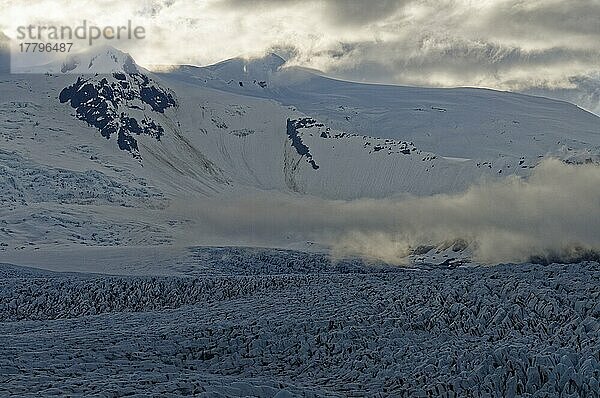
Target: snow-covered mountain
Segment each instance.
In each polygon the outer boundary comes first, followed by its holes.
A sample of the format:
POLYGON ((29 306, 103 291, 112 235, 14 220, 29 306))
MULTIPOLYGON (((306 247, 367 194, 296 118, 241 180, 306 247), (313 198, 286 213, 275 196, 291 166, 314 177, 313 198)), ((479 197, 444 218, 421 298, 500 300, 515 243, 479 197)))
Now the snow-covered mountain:
POLYGON ((60 60, 36 66, 24 67, 19 68, 14 72, 25 73, 42 73, 79 74, 102 74, 121 73, 134 74, 139 72, 137 65, 130 55, 117 50, 109 46, 101 46, 89 51, 69 54, 60 60))
POLYGON ((335 129, 381 138, 409 140, 430 151, 446 156, 475 158, 538 154, 544 155, 556 149, 557 145, 574 145, 579 141, 589 142, 594 141, 598 132, 596 116, 565 102, 513 93, 471 88, 439 89, 353 83, 329 78, 312 71, 296 67, 285 67, 276 55, 271 54, 262 59, 251 60, 234 59, 203 68, 182 66, 170 71, 168 78, 178 78, 194 84, 248 96, 273 99, 285 105, 290 105, 335 129), (266 70, 269 72, 252 74, 253 70, 266 70))
POLYGON ((187 66, 170 67, 168 72, 154 73, 138 66, 130 56, 112 48, 102 48, 87 54, 76 55, 45 67, 47 74, 0 74, 0 200, 3 204, 0 237, 4 251, 78 244, 95 246, 168 244, 184 233, 190 220, 165 211, 175 199, 230 198, 253 192, 275 192, 285 195, 307 195, 329 199, 381 198, 407 194, 427 195, 462 191, 481 178, 497 179, 511 174, 528 175, 542 156, 552 154, 573 162, 594 161, 600 151, 599 118, 571 104, 544 98, 479 89, 432 89, 362 84, 331 79, 309 70, 285 67, 285 60, 273 54, 259 59, 234 59, 203 68, 187 66))

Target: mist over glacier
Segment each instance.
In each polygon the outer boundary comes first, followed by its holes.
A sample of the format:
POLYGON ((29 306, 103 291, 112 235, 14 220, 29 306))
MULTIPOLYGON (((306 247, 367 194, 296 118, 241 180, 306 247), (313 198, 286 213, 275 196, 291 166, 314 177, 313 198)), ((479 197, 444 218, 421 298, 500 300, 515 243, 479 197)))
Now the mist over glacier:
POLYGON ((179 238, 190 244, 205 235, 218 236, 237 242, 270 245, 282 244, 288 239, 306 239, 332 248, 334 256, 356 255, 395 263, 403 263, 407 255, 416 247, 463 239, 470 243, 473 249, 474 260, 486 263, 523 262, 537 256, 568 254, 580 249, 594 251, 600 249, 600 167, 596 164, 573 165, 551 158, 542 161, 528 178, 511 176, 499 181, 482 180, 460 194, 443 194, 424 197, 413 196, 381 199, 331 200, 305 196, 295 196, 273 193, 260 193, 237 198, 213 200, 207 199, 175 201, 169 211, 187 216, 195 221, 195 228, 185 237, 179 238))

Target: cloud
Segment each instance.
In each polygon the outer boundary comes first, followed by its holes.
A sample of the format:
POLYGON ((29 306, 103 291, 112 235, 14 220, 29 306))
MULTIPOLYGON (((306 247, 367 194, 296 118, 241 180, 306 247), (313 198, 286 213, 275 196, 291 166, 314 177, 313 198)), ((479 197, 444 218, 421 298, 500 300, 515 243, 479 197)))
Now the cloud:
POLYGON ((600 73, 594 73, 589 75, 573 76, 569 77, 570 87, 560 88, 542 85, 524 90, 526 93, 530 94, 562 99, 576 104, 600 116, 600 73))
POLYGON ((337 256, 355 255, 379 259, 393 263, 402 263, 409 252, 416 247, 463 239, 473 243, 475 259, 484 263, 517 262, 526 261, 532 257, 551 253, 572 252, 576 247, 600 251, 600 166, 595 164, 569 165, 553 158, 542 161, 527 180, 512 176, 500 182, 484 182, 473 186, 461 194, 401 199, 337 201, 270 193, 227 200, 211 200, 175 201, 170 210, 194 220, 196 227, 187 232, 186 244, 200 244, 204 237, 220 237, 231 244, 281 245, 294 241, 310 240, 331 247, 337 256))
MULTIPOLYGON (((494 18, 501 18, 502 24, 494 24, 489 26, 494 34, 505 37, 511 37, 522 40, 524 34, 530 33, 529 40, 554 41, 564 41, 576 37, 592 39, 597 39, 600 32, 600 25, 598 21, 600 14, 600 2, 593 0, 575 0, 567 2, 558 0, 542 0, 526 2, 512 1, 496 2, 491 8, 490 16, 494 18)), ((598 43, 590 43, 596 47, 598 43)))
POLYGON ((116 24, 130 18, 147 27, 148 38, 144 43, 124 41, 117 44, 142 64, 189 63, 202 65, 241 55, 253 56, 275 49, 284 49, 291 58, 290 63, 321 70, 333 76, 355 80, 431 86, 482 86, 499 89, 525 91, 538 88, 550 88, 545 93, 561 95, 560 89, 577 89, 572 79, 597 74, 600 61, 600 4, 597 0, 535 0, 531 1, 513 0, 384 0, 373 2, 357 0, 164 0, 101 1, 33 0, 28 1, 0 0, 3 12, 0 16, 0 24, 13 31, 17 24, 40 21, 77 23, 86 18, 98 24, 116 24))
POLYGON ((303 1, 295 0, 224 0, 215 4, 219 9, 241 9, 247 12, 251 10, 265 10, 275 8, 279 9, 293 7, 300 7, 303 9, 312 9, 321 11, 319 15, 307 14, 306 19, 313 17, 322 18, 328 22, 343 25, 363 25, 391 18, 410 1, 408 0, 401 1, 397 0, 381 0, 374 2, 368 2, 361 0, 328 0, 330 1, 308 0, 303 1))

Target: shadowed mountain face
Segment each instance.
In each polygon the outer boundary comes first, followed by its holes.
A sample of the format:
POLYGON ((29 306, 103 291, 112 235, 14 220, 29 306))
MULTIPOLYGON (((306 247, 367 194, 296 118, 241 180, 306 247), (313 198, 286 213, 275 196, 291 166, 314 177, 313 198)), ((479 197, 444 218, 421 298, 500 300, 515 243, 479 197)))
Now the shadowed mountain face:
POLYGON ((11 67, 10 44, 10 39, 1 32, 0 33, 0 74, 5 74, 10 73, 11 67))

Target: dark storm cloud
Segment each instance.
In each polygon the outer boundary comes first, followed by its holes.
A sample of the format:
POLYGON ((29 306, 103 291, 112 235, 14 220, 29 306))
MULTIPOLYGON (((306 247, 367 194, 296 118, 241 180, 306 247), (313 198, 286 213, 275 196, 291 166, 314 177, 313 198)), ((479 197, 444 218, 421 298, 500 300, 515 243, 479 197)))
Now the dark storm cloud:
POLYGON ((220 0, 214 4, 221 9, 250 11, 255 10, 266 10, 276 8, 297 7, 310 9, 319 4, 325 12, 323 15, 306 14, 306 18, 325 16, 331 21, 341 24, 366 25, 376 22, 392 21, 402 18, 401 10, 408 6, 417 6, 430 8, 430 17, 439 17, 448 12, 468 18, 478 19, 488 25, 486 30, 508 35, 525 33, 529 32, 536 35, 543 34, 572 33, 590 35, 600 35, 600 2, 593 0, 558 0, 530 1, 514 0, 490 2, 488 7, 471 8, 474 3, 451 0, 382 0, 374 1, 356 0, 220 0), (482 8, 486 15, 477 14, 482 8))
POLYGON ((503 23, 499 28, 508 32, 518 32, 529 31, 544 34, 576 34, 596 36, 600 35, 600 2, 595 0, 572 0, 568 1, 519 2, 515 1, 498 4, 494 9, 492 15, 502 18, 503 23))
POLYGON ((543 82, 550 84, 555 81, 565 79, 565 83, 575 84, 572 78, 563 75, 563 70, 568 70, 572 64, 593 66, 600 63, 599 52, 585 49, 560 47, 527 50, 519 47, 481 41, 457 40, 450 38, 442 38, 427 37, 413 42, 391 42, 375 45, 370 42, 347 44, 341 49, 316 54, 317 57, 331 57, 331 72, 341 77, 351 72, 353 78, 360 76, 379 76, 379 81, 396 81, 413 84, 438 85, 485 84, 491 86, 501 85, 505 88, 518 89, 543 82), (526 74, 526 79, 522 79, 522 74, 526 74))
MULTIPOLYGON (((314 6, 321 6, 325 12, 323 15, 331 22, 339 24, 362 25, 390 18, 392 16, 406 4, 411 0, 383 0, 375 1, 353 0, 246 0, 223 0, 217 3, 218 7, 229 9, 241 9, 246 11, 254 9, 285 8, 284 7, 296 6, 305 7, 308 9, 314 6)), ((305 18, 310 18, 315 16, 308 12, 305 18)))
POLYGON ((373 2, 357 0, 333 0, 327 2, 328 16, 331 20, 339 24, 349 24, 362 25, 388 19, 392 17, 404 6, 411 1, 384 0, 373 2))

